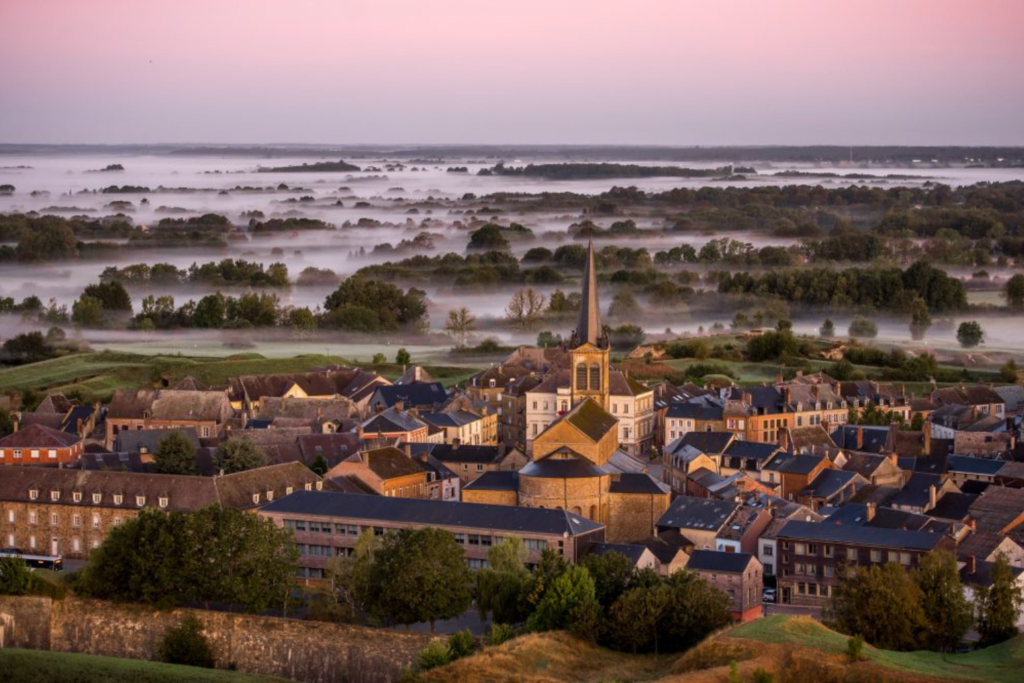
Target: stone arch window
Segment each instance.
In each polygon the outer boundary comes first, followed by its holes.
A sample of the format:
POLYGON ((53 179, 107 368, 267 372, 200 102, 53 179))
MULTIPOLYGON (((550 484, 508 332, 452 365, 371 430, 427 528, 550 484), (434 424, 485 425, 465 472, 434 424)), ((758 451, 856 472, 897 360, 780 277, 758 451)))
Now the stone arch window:
POLYGON ((596 362, 590 365, 589 385, 589 389, 595 391, 601 391, 601 368, 596 362))
POLYGON ((591 505, 590 507, 590 511, 589 518, 592 520, 597 521, 597 506, 595 505, 591 505))
POLYGON ((587 390, 587 372, 585 363, 581 362, 576 365, 576 385, 578 390, 587 390))
POLYGON ((572 513, 578 516, 582 516, 582 512, 580 507, 575 505, 572 509, 572 513))

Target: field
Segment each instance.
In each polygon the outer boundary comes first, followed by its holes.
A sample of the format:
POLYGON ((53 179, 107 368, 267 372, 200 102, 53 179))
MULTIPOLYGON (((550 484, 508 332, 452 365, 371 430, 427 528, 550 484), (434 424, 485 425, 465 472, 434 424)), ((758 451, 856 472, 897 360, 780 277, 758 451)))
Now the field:
POLYGON ((530 634, 419 676, 422 681, 512 682, 517 681, 597 683, 616 680, 703 683, 727 683, 730 665, 735 661, 740 680, 750 681, 758 668, 772 674, 778 683, 802 682, 874 681, 880 683, 923 683, 936 680, 1018 682, 1024 661, 1024 636, 984 650, 961 655, 926 652, 903 653, 881 650, 864 645, 862 662, 851 663, 845 654, 847 638, 806 617, 775 616, 741 625, 710 637, 697 647, 681 655, 636 655, 614 652, 574 638, 564 633, 530 634))
POLYGON ((78 654, 14 649, 0 649, 0 680, 10 683, 50 683, 56 681, 73 681, 77 683, 106 683, 110 682, 151 683, 175 683, 179 681, 191 681, 197 683, 269 683, 283 679, 245 674, 226 670, 212 670, 153 662, 78 654))
MULTIPOLYGON (((165 384, 171 385, 189 375, 210 386, 224 386, 229 378, 249 374, 304 372, 331 364, 347 364, 347 359, 319 354, 302 355, 289 358, 269 358, 253 353, 238 354, 224 358, 171 355, 146 355, 130 353, 103 351, 76 354, 32 364, 0 370, 0 394, 30 390, 38 393, 56 391, 77 395, 86 400, 108 400, 116 389, 158 387, 165 384)), ((477 370, 471 367, 427 365, 427 370, 434 378, 447 384, 463 381, 477 370)), ((402 374, 402 368, 396 364, 364 365, 393 380, 402 374)))

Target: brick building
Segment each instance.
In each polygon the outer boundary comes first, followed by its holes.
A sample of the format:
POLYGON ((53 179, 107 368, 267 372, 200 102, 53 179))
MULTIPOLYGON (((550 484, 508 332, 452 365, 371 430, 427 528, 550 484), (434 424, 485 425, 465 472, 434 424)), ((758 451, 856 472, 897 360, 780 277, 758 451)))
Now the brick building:
POLYGON ((363 487, 379 495, 390 497, 409 498, 429 498, 428 484, 431 479, 429 471, 403 451, 393 447, 386 447, 356 453, 341 461, 324 475, 325 479, 332 480, 339 478, 345 478, 358 481, 363 487))
POLYGON ((747 621, 762 616, 763 608, 762 602, 763 584, 762 567, 760 562, 754 555, 746 553, 732 553, 707 550, 695 550, 690 555, 685 569, 693 572, 714 587, 726 593, 730 600, 730 610, 734 618, 740 621, 747 621))
POLYGON ((123 430, 195 428, 200 438, 211 438, 220 436, 224 428, 236 414, 226 393, 217 391, 163 390, 116 390, 107 411, 105 446, 109 449, 113 448, 117 435, 123 430))
POLYGON ((78 434, 54 429, 38 424, 31 424, 7 436, 0 439, 0 464, 9 465, 51 465, 56 466, 65 465, 77 461, 84 449, 84 442, 78 434))

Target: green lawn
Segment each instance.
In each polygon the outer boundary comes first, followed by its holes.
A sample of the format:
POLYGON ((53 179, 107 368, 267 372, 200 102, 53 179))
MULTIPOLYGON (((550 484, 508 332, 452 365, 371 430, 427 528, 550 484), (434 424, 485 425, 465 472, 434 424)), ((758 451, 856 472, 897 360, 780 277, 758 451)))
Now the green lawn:
MULTIPOLYGON (((887 668, 940 678, 1015 683, 1024 677, 1024 636, 1019 636, 1002 644, 965 654, 947 654, 928 651, 908 652, 897 652, 877 649, 865 644, 863 653, 866 658, 887 668)), ((847 637, 829 629, 812 619, 781 616, 773 616, 746 623, 732 630, 729 636, 771 643, 789 643, 833 653, 846 652, 847 637)))
MULTIPOLYGON (((0 370, 0 393, 29 390, 77 393, 87 400, 108 400, 116 389, 156 387, 165 379, 172 383, 189 376, 211 386, 225 385, 229 378, 241 375, 302 372, 332 364, 347 364, 346 358, 321 354, 309 354, 286 358, 269 358, 253 353, 243 353, 221 358, 200 356, 150 355, 106 351, 76 354, 28 365, 0 370)), ((426 370, 437 380, 450 384, 463 381, 478 369, 472 366, 426 366, 426 370)), ((377 369, 383 375, 393 380, 401 374, 401 366, 386 364, 377 369)))
POLYGON ((0 680, 10 683, 50 683, 62 681, 73 681, 77 683, 103 683, 112 682, 141 683, 175 683, 179 681, 192 681, 200 683, 234 683, 257 682, 271 683, 282 679, 222 670, 212 670, 146 661, 68 653, 14 649, 0 649, 0 680))

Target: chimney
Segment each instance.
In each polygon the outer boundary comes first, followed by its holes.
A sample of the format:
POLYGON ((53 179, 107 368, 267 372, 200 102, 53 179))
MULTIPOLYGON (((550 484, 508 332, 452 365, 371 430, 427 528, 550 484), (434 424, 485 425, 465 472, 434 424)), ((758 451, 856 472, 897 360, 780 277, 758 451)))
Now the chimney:
POLYGON ((974 575, 976 572, 976 558, 973 554, 967 557, 967 563, 966 569, 970 575, 974 575))
POLYGON ((858 425, 856 435, 856 450, 860 451, 863 446, 863 427, 858 425))
POLYGON ((934 484, 929 486, 929 510, 935 508, 937 501, 937 495, 936 488, 934 484))
POLYGON ((409 442, 405 442, 403 446, 403 449, 406 456, 411 458, 412 456, 412 452, 411 443, 409 442))
POLYGON ((869 524, 875 517, 877 509, 877 504, 872 502, 866 504, 866 520, 869 524))
POLYGON ((790 441, 789 436, 789 428, 783 428, 779 433, 779 446, 784 450, 788 450, 790 441))
POLYGON ((931 442, 932 436, 930 425, 927 423, 922 424, 923 444, 923 451, 926 456, 931 456, 932 454, 931 450, 932 446, 931 442))

